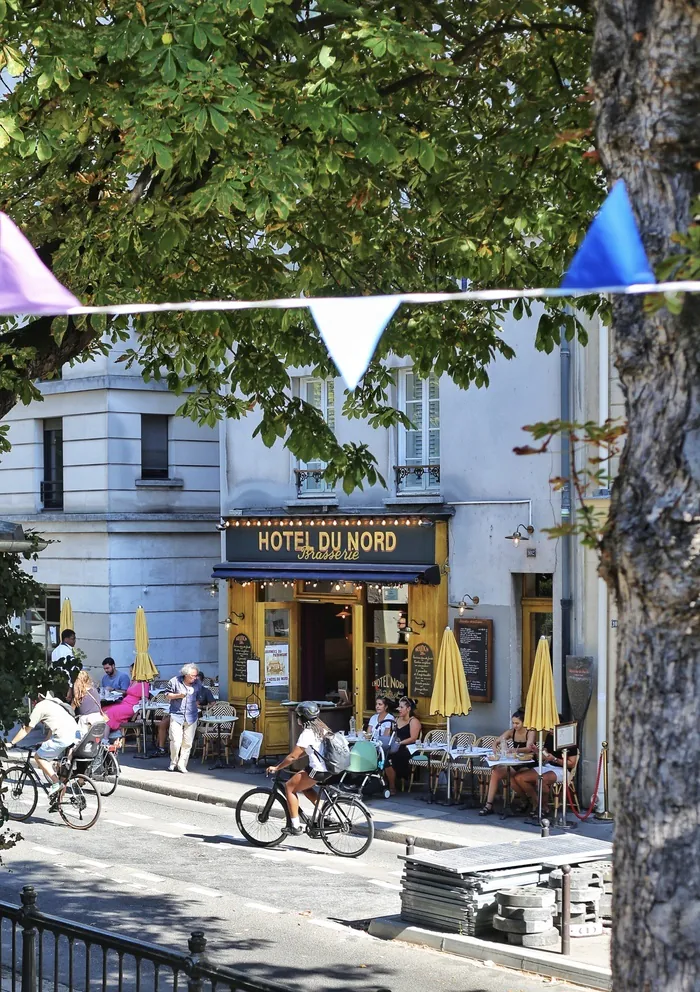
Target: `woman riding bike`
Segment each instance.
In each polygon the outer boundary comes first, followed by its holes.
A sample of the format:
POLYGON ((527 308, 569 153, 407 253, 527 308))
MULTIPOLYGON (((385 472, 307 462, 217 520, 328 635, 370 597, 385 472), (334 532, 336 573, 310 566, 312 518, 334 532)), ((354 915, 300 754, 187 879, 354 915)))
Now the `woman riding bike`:
POLYGON ((284 785, 292 826, 284 828, 283 833, 298 836, 303 832, 299 815, 299 794, 304 794, 312 803, 316 803, 317 795, 314 785, 328 780, 331 776, 327 769, 323 756, 324 748, 324 738, 333 732, 319 718, 320 710, 319 705, 311 700, 299 704, 296 708, 297 721, 302 729, 295 747, 278 765, 269 767, 266 773, 274 774, 296 762, 306 754, 308 758, 308 766, 304 770, 296 772, 284 785))

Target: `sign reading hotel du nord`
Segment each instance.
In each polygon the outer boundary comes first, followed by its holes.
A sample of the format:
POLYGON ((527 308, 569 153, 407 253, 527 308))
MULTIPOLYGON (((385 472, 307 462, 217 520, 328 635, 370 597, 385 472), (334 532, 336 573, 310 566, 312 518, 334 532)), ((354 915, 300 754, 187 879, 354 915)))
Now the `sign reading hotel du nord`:
POLYGON ((414 518, 408 525, 403 518, 396 524, 394 519, 369 523, 341 517, 325 521, 296 520, 252 521, 242 520, 231 523, 226 532, 227 561, 232 562, 268 563, 277 562, 337 562, 363 564, 432 564, 435 560, 434 550, 435 536, 434 527, 419 526, 414 518))

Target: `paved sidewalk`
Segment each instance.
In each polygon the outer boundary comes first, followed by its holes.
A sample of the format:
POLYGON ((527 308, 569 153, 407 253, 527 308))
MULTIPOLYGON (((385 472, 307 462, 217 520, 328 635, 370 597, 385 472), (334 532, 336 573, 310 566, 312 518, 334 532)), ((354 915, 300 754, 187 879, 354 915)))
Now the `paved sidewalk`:
MULTIPOLYGON (((388 801, 379 796, 369 798, 368 803, 373 816, 376 838, 404 844, 407 836, 413 836, 417 846, 436 850, 527 839, 539 834, 539 828, 526 824, 522 818, 500 819, 498 814, 479 818, 477 810, 465 810, 424 801, 424 790, 415 789, 411 794, 401 793, 388 801)), ((249 789, 266 785, 263 768, 213 768, 209 765, 202 765, 198 758, 191 760, 188 773, 168 772, 168 758, 138 759, 132 751, 121 757, 122 784, 152 792, 235 808, 238 799, 249 789)), ((576 829, 583 835, 607 841, 612 841, 613 823, 597 821, 592 817, 576 829)))

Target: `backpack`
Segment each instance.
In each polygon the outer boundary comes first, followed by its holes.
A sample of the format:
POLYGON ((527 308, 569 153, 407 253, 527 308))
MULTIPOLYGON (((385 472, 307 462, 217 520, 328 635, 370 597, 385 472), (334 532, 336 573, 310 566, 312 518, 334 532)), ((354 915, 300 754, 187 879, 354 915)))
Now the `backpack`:
POLYGON ((349 767, 350 761, 350 750, 348 742, 342 732, 337 732, 326 735, 323 742, 324 748, 323 759, 329 772, 333 774, 338 774, 343 772, 349 767))
POLYGON ((61 700, 54 696, 46 696, 45 699, 49 700, 57 704, 62 708, 75 720, 76 718, 75 712, 71 706, 68 703, 61 700))

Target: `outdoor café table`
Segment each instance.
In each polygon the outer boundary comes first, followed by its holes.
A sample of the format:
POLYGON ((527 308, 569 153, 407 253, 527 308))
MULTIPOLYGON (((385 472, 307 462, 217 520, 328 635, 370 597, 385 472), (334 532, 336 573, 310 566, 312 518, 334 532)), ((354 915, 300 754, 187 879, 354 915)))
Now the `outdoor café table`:
POLYGON ((510 791, 511 793, 511 769, 515 767, 524 767, 529 768, 535 763, 534 758, 527 761, 512 757, 501 757, 496 759, 485 757, 484 759, 489 768, 505 767, 507 772, 506 780, 506 795, 504 807, 500 818, 504 819, 512 815, 510 791))
POLYGON ((209 726, 217 726, 217 762, 211 767, 214 769, 227 767, 222 761, 221 738, 221 726, 228 724, 234 724, 238 718, 231 715, 220 715, 222 716, 204 714, 199 717, 199 723, 209 726))
POLYGON ((106 703, 112 703, 120 701, 124 697, 125 693, 120 690, 109 689, 101 687, 99 689, 99 694, 101 702, 106 703))
POLYGON ((431 804, 435 801, 432 791, 430 790, 431 770, 431 758, 433 754, 438 754, 447 755, 448 764, 451 759, 451 755, 448 751, 448 747, 446 743, 442 744, 427 744, 418 742, 407 746, 409 751, 412 755, 417 753, 426 755, 428 764, 428 797, 423 800, 431 804))
MULTIPOLYGON (((473 805, 475 798, 475 782, 474 765, 475 759, 479 759, 493 754, 492 748, 471 746, 471 747, 454 748, 450 750, 450 759, 452 763, 461 758, 465 758, 472 759, 469 761, 470 779, 470 796, 468 801, 473 805)), ((468 800, 464 800, 465 807, 468 800)))

